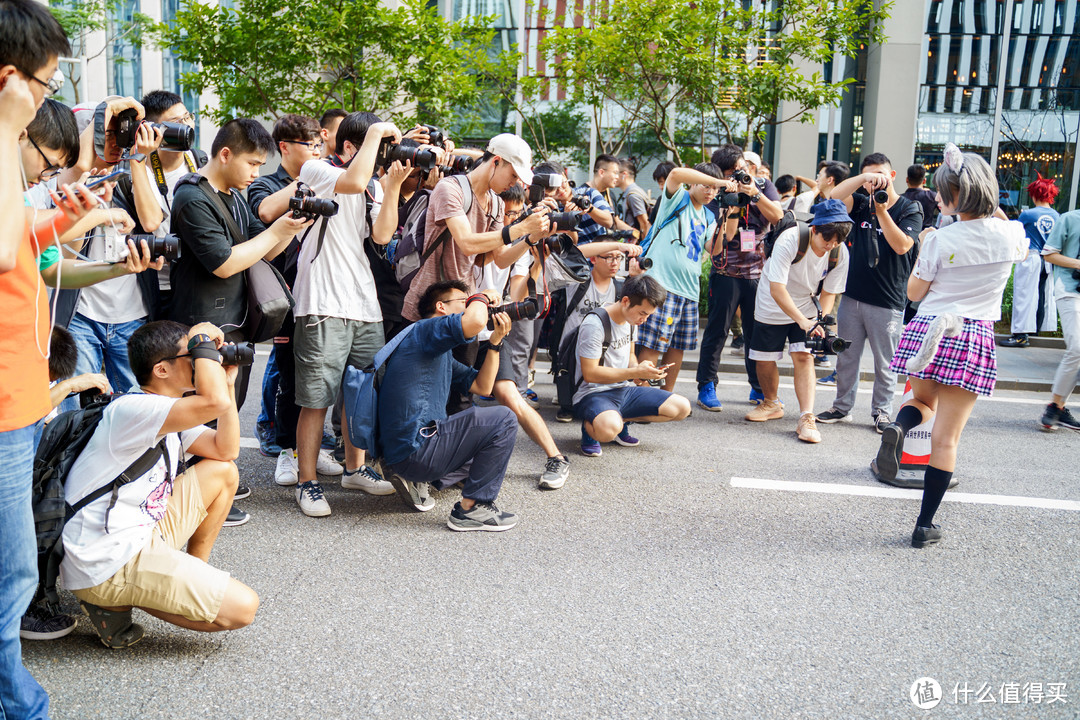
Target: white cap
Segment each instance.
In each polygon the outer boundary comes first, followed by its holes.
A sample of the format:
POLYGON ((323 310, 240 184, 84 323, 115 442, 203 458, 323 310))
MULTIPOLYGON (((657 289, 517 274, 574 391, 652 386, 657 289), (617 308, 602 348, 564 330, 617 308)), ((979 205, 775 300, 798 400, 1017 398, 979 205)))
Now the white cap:
POLYGON ((762 161, 760 156, 756 152, 750 151, 744 151, 743 156, 746 162, 754 165, 758 167, 762 167, 762 161))
POLYGON ((531 169, 532 165, 532 152, 530 147, 522 138, 510 133, 506 133, 495 136, 491 139, 486 147, 486 151, 508 162, 512 165, 518 176, 526 185, 532 184, 533 174, 531 169))

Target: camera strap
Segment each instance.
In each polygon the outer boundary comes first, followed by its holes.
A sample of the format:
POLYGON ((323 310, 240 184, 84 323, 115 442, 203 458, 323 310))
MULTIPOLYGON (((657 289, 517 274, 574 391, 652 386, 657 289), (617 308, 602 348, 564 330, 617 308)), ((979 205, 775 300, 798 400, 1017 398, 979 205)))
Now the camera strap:
MULTIPOLYGON (((317 238, 316 250, 310 262, 313 263, 321 252, 323 246, 329 218, 324 215, 321 219, 319 231, 317 238)), ((302 247, 304 241, 312 229, 313 225, 306 230, 300 241, 301 247, 302 247)))
MULTIPOLYGON (((166 209, 171 213, 171 207, 168 200, 168 189, 162 164, 158 152, 155 151, 150 154, 150 162, 157 187, 166 205, 166 209)), ((188 170, 191 174, 197 172, 196 164, 189 153, 185 151, 183 155, 188 170)))

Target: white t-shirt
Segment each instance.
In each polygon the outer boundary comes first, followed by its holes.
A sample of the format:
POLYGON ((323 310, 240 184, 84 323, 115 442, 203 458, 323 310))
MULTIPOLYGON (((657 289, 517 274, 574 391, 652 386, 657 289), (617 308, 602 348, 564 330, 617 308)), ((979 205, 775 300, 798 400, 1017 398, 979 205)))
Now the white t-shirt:
POLYGON ((928 234, 922 243, 912 276, 932 283, 919 308, 919 314, 935 316, 948 313, 974 320, 1000 320, 1002 295, 1013 265, 1025 259, 1028 249, 1028 239, 1021 223, 993 218, 956 222, 928 234))
POLYGON ((793 208, 795 212, 810 213, 815 199, 818 194, 818 190, 809 190, 795 196, 795 200, 793 208))
MULTIPOLYGON (((149 312, 138 284, 137 276, 128 274, 81 289, 76 311, 85 317, 100 323, 116 324, 130 322, 147 316, 149 312)), ((104 228, 96 228, 84 254, 92 260, 103 260, 105 248, 104 228)), ((117 243, 123 243, 124 237, 120 236, 117 243)))
MULTIPOLYGON (((170 232, 171 220, 171 207, 173 199, 173 193, 177 183, 182 177, 193 172, 185 161, 177 169, 163 173, 167 191, 165 196, 161 195, 151 163, 146 162, 145 169, 155 196, 159 201, 163 215, 163 220, 153 234, 157 237, 163 237, 170 232)), ((166 291, 171 289, 170 277, 171 267, 167 261, 159 273, 159 287, 166 291)))
MULTIPOLYGON (((607 291, 600 292, 596 285, 594 280, 590 277, 588 289, 581 301, 576 308, 567 308, 568 313, 563 330, 562 339, 568 338, 581 324, 586 315, 594 309, 615 303, 616 297, 615 278, 610 279, 607 291)), ((568 295, 567 302, 571 301, 577 290, 576 286, 572 286, 566 289, 568 295)))
MULTIPOLYGON (((604 335, 603 321, 595 315, 585 318, 580 324, 576 357, 575 379, 581 379, 581 358, 600 359, 602 354, 604 335)), ((611 321, 611 342, 604 356, 603 367, 628 368, 632 346, 632 327, 629 323, 621 324, 611 321)), ((627 380, 610 384, 596 384, 582 381, 573 398, 575 404, 579 402, 588 394, 629 386, 634 383, 627 380)))
POLYGON ((313 159, 302 166, 298 179, 309 186, 319 197, 336 201, 339 205, 338 213, 328 220, 322 249, 316 258, 321 218, 313 224, 302 244, 297 265, 297 276, 293 293, 296 301, 295 316, 315 315, 336 317, 365 322, 382 322, 382 316, 374 280, 362 242, 367 234, 366 193, 336 194, 334 189, 338 180, 347 171, 313 159))
MULTIPOLYGON (((112 497, 110 493, 86 506, 65 525, 62 536, 65 553, 60 575, 61 583, 70 590, 94 587, 110 578, 146 545, 156 524, 164 516, 173 486, 167 480, 164 456, 150 471, 119 489, 116 504, 109 513, 107 533, 104 520, 112 497)), ((72 505, 99 488, 108 484, 161 439, 159 432, 176 399, 157 395, 134 393, 113 401, 105 410, 100 424, 72 468, 66 482, 65 497, 67 503, 72 505)), ((186 448, 210 428, 199 426, 178 434, 169 434, 167 444, 171 474, 175 480, 176 465, 182 446, 186 448)))
POLYGON ((819 282, 824 279, 823 291, 839 295, 845 290, 848 267, 848 255, 846 247, 841 243, 837 264, 832 271, 828 271, 828 251, 819 258, 810 247, 799 262, 792 264, 798 252, 799 237, 798 227, 792 227, 780 235, 775 242, 771 256, 765 262, 757 291, 754 316, 755 321, 771 325, 786 325, 795 321, 777 305, 771 294, 771 282, 784 284, 795 305, 806 318, 816 317, 816 310, 811 297, 817 292, 819 282))
MULTIPOLYGON (((473 266, 473 278, 477 291, 494 290, 502 296, 504 302, 509 302, 509 291, 508 284, 509 278, 527 276, 532 264, 532 255, 526 251, 524 255, 507 268, 499 268, 495 262, 487 263, 481 267, 473 266)), ((480 342, 487 341, 493 332, 485 328, 476 336, 480 342)))

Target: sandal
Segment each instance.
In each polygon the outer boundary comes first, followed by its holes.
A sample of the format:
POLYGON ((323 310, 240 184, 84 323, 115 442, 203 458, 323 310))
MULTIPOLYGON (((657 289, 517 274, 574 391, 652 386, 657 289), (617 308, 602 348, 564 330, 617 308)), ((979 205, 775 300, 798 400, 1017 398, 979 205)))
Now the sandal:
POLYGON ((89 618, 94 629, 103 644, 112 649, 118 649, 130 647, 143 638, 145 630, 142 626, 132 622, 132 611, 110 611, 87 602, 80 602, 81 606, 89 618))

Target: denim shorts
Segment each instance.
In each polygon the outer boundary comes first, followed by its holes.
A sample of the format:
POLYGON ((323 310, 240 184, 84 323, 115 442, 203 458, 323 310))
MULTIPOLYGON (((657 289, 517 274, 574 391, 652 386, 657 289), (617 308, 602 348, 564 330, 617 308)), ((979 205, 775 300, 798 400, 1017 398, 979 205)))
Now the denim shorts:
POLYGON ((574 416, 591 423, 599 414, 609 410, 615 410, 625 419, 632 419, 658 416, 660 406, 673 394, 658 387, 646 386, 629 386, 591 393, 583 397, 574 407, 574 416))

